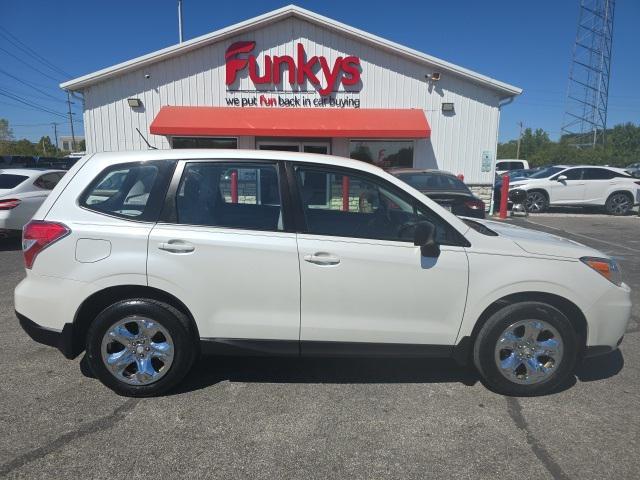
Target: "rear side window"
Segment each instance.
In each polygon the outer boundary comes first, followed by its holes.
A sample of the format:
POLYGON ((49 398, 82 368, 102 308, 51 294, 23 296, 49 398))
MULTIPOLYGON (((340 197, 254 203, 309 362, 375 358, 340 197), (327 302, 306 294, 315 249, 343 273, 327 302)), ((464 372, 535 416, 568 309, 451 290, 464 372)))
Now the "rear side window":
POLYGON ((176 196, 176 222, 182 224, 273 231, 280 231, 284 230, 280 194, 278 173, 275 165, 263 165, 225 162, 205 163, 198 162, 186 164, 176 196))
POLYGON ((122 164, 107 168, 94 180, 80 198, 80 205, 91 210, 109 215, 145 221, 156 221, 163 202, 170 174, 175 166, 175 162, 162 161, 158 162, 143 162, 131 164, 122 164))
POLYGON ((50 173, 40 176, 34 183, 35 186, 46 190, 51 190, 55 187, 62 177, 59 173, 50 173))
POLYGON ((16 187, 29 178, 27 176, 11 174, 0 174, 0 189, 11 189, 16 187))

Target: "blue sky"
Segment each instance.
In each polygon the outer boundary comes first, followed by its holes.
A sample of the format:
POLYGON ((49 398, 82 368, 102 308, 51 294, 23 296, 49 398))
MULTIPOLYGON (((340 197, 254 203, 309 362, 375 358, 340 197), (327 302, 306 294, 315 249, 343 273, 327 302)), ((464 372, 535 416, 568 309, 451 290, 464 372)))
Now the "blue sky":
MULTIPOLYGON (((360 0, 340 1, 298 0, 298 5, 391 40, 523 88, 525 93, 502 111, 500 141, 516 138, 518 131, 517 121, 523 121, 526 127, 546 129, 555 139, 560 133, 571 50, 575 35, 579 0, 502 0, 396 1, 360 0)), ((1 0, 0 8, 0 33, 9 32, 56 67, 74 77, 177 43, 176 0, 116 0, 100 1, 58 0, 1 0)), ((616 6, 609 105, 609 125, 630 121, 640 124, 640 27, 640 0, 618 0, 616 6)), ((64 76, 25 55, 0 35, 0 68, 20 79, 16 80, 0 72, 0 92, 11 92, 60 114, 66 111, 65 96, 57 87, 57 80, 64 76), (37 68, 40 73, 9 55, 16 55, 37 68), (43 94, 25 86, 23 79, 38 87, 43 94)), ((291 2, 270 0, 235 2, 184 0, 185 40, 283 6, 291 2)), ((0 95, 0 117, 9 118, 17 137, 35 139, 44 134, 52 135, 51 122, 60 122, 59 134, 69 134, 68 121, 53 114, 9 105, 17 102, 0 95)), ((80 106, 76 104, 72 109, 81 120, 80 106)))

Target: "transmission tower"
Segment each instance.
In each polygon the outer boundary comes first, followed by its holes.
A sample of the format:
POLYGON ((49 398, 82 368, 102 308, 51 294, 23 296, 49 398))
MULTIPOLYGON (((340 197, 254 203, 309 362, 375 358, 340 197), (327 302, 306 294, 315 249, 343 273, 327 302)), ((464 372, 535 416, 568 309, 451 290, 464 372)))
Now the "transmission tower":
POLYGON ((610 74, 615 0, 581 0, 577 32, 569 74, 565 113, 562 129, 563 136, 572 144, 579 147, 593 147, 604 144, 607 119, 608 94, 610 74))

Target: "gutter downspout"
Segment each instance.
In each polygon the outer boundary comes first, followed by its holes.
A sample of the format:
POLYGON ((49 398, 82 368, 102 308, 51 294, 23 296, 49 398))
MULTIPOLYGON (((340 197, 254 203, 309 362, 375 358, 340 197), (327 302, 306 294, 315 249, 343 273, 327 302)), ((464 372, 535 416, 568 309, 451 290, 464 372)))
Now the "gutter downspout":
POLYGON ((498 134, 499 130, 500 116, 502 107, 506 106, 510 104, 514 101, 515 96, 511 96, 498 102, 498 117, 497 121, 498 123, 498 127, 496 130, 496 149, 494 153, 494 160, 491 172, 492 176, 492 182, 490 206, 489 215, 493 215, 494 205, 494 196, 495 174, 495 170, 497 158, 498 134))

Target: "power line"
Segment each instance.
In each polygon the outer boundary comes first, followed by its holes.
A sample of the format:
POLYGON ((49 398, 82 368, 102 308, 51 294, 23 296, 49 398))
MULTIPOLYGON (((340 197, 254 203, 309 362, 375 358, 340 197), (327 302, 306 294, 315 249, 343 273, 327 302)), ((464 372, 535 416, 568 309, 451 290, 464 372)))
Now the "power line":
POLYGON ((0 84, 0 88, 1 88, 12 93, 12 94, 22 96, 31 100, 39 100, 44 102, 48 102, 67 103, 62 100, 54 98, 50 98, 50 97, 23 91, 19 90, 15 90, 15 89, 6 85, 0 84))
POLYGON ((53 110, 45 106, 40 105, 23 98, 10 92, 0 88, 0 95, 1 95, 28 106, 37 110, 40 110, 44 112, 66 118, 66 115, 59 112, 53 110))
POLYGON ((65 101, 54 96, 44 91, 37 87, 32 83, 26 80, 20 78, 8 72, 1 68, 0 69, 0 73, 1 73, 19 82, 20 82, 36 91, 59 102, 66 103, 65 101))
POLYGON ((60 82, 60 78, 55 78, 51 76, 34 66, 17 56, 13 54, 7 50, 1 47, 0 46, 0 51, 4 52, 21 63, 27 66, 33 70, 50 79, 56 82, 60 82))
POLYGON ((54 71, 68 78, 73 77, 71 75, 55 65, 27 45, 6 29, 0 25, 0 34, 11 43, 19 49, 45 66, 54 71))

